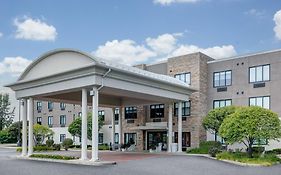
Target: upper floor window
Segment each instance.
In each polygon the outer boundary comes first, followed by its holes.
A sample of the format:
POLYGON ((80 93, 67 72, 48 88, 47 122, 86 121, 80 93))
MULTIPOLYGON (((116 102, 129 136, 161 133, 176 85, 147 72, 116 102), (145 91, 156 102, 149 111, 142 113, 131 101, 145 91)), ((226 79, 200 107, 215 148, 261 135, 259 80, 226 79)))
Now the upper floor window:
POLYGON ((65 110, 66 106, 66 104, 62 102, 60 104, 60 108, 61 110, 65 110))
POLYGON ((258 106, 268 109, 270 109, 270 96, 263 96, 261 97, 250 97, 249 100, 249 105, 252 106, 258 106))
POLYGON ((119 120, 119 116, 120 112, 119 113, 119 108, 115 108, 114 113, 114 117, 115 115, 114 120, 117 121, 119 120))
POLYGON ((60 118, 60 124, 61 126, 65 126, 66 124, 66 115, 61 115, 60 118))
POLYGON ((100 117, 103 122, 105 118, 105 114, 104 110, 100 110, 102 111, 98 111, 98 112, 99 119, 100 117))
POLYGON ((53 110, 53 102, 49 101, 48 102, 48 109, 49 111, 53 110))
POLYGON ((42 123, 42 117, 37 117, 37 124, 41 125, 42 123))
POLYGON ((190 85, 191 85, 191 73, 189 72, 190 73, 185 73, 177 74, 176 73, 175 78, 184 82, 190 85))
POLYGON ((250 67, 249 70, 249 79, 250 83, 260 82, 269 81, 270 79, 270 65, 262 65, 260 66, 250 67))
MULTIPOLYGON (((191 102, 189 101, 184 101, 186 102, 182 102, 182 116, 190 116, 191 106, 191 102)), ((174 115, 177 116, 178 116, 178 103, 175 103, 174 106, 174 115)))
POLYGON ((53 125, 53 116, 48 116, 48 125, 51 126, 53 125))
POLYGON ((40 112, 41 112, 42 108, 42 103, 43 102, 39 101, 37 103, 37 111, 40 112))
POLYGON ((136 119, 137 117, 137 109, 134 105, 133 107, 125 107, 125 119, 136 119))
POLYGON ((213 103, 213 107, 214 109, 217 108, 221 107, 230 106, 232 105, 232 100, 230 99, 225 99, 223 100, 214 100, 213 103))
POLYGON ((213 81, 214 87, 229 86, 231 85, 232 81, 232 71, 230 70, 228 71, 214 72, 213 77, 213 81))
POLYGON ((151 105, 150 108, 150 118, 164 118, 164 104, 160 104, 156 105, 151 105))

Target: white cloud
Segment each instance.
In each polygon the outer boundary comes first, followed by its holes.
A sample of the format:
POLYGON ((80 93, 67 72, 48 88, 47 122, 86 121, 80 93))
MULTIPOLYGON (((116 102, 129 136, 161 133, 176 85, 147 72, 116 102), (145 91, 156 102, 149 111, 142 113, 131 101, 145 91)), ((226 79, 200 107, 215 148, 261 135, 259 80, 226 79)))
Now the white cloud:
POLYGON ((93 55, 113 61, 129 65, 144 63, 155 62, 155 60, 161 60, 165 59, 169 57, 177 56, 197 52, 201 52, 212 57, 216 59, 234 56, 237 54, 234 46, 230 45, 215 46, 206 48, 202 48, 196 45, 184 44, 179 43, 179 37, 183 35, 182 33, 177 33, 171 34, 165 33, 167 34, 160 35, 154 38, 150 37, 145 39, 145 44, 139 44, 132 40, 115 40, 109 41, 104 44, 99 46, 96 51, 92 52, 93 55))
POLYGON ((254 9, 251 9, 245 12, 244 14, 254 16, 260 18, 264 17, 265 15, 265 11, 264 10, 260 10, 256 9, 252 8, 254 9))
POLYGON ((273 30, 274 30, 276 38, 279 40, 281 40, 281 10, 280 10, 276 12, 273 19, 275 23, 275 26, 273 30))
POLYGON ((169 5, 173 3, 195 3, 201 1, 199 0, 154 0, 152 1, 156 4, 167 5, 169 5))
POLYGON ((150 38, 150 37, 146 39, 146 42, 149 47, 151 47, 151 49, 159 54, 167 54, 171 52, 171 51, 175 49, 176 45, 177 39, 178 36, 182 36, 182 33, 170 34, 166 33, 166 34, 161 35, 156 38, 150 38))
POLYGON ((237 54, 235 49, 234 46, 230 45, 217 46, 206 48, 201 48, 195 45, 180 45, 177 49, 172 52, 171 56, 176 56, 188 54, 196 52, 201 52, 215 59, 224 58, 234 56, 237 54))
POLYGON ((25 58, 18 56, 16 57, 5 57, 0 63, 0 75, 5 73, 9 73, 13 76, 18 76, 32 61, 29 60, 25 58))
POLYGON ((131 65, 140 62, 145 62, 149 58, 156 56, 156 54, 152 51, 148 49, 144 46, 142 45, 138 45, 132 40, 122 40, 120 41, 116 40, 112 40, 114 41, 109 41, 104 44, 106 45, 102 45, 98 47, 98 48, 93 54, 99 57, 125 64, 131 65))
POLYGON ((43 41, 53 41, 56 39, 57 35, 56 29, 54 26, 50 25, 47 24, 39 19, 35 19, 24 17, 24 19, 20 19, 16 18, 14 21, 14 24, 17 28, 15 35, 15 38, 20 39, 32 40, 43 41))

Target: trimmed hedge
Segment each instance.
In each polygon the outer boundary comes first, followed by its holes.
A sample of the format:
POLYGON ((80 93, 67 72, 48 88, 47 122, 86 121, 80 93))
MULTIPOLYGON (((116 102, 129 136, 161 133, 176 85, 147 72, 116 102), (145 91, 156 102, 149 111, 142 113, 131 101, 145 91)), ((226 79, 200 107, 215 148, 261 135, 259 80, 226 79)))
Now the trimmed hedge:
MULTIPOLYGON (((46 151, 50 151, 57 150, 53 147, 49 147, 44 145, 40 146, 42 145, 38 146, 34 146, 33 149, 34 152, 46 151)), ((21 147, 17 148, 16 152, 17 151, 18 152, 22 152, 22 148, 21 147)))
POLYGON ((67 160, 79 159, 77 157, 69 156, 55 155, 41 154, 32 154, 34 155, 29 156, 33 158, 37 158, 52 159, 67 160))
POLYGON ((185 151, 190 154, 208 154, 211 148, 216 148, 216 150, 221 150, 222 148, 222 144, 220 142, 212 141, 203 141, 205 142, 201 142, 199 146, 199 148, 196 148, 185 151))

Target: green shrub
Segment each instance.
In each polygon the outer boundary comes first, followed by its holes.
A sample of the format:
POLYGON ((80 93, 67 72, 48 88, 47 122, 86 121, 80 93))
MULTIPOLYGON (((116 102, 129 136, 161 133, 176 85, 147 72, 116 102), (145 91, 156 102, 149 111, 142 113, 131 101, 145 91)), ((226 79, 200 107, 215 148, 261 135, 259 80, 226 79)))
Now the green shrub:
POLYGON ((69 138, 67 138, 63 141, 62 145, 66 151, 68 150, 71 145, 73 145, 73 140, 69 138))
POLYGON ((213 148, 218 148, 216 149, 221 150, 222 148, 222 144, 220 142, 212 141, 203 141, 205 142, 200 142, 199 147, 200 148, 196 148, 188 150, 187 149, 187 153, 194 154, 208 154, 210 149, 213 148))
POLYGON ((257 155, 259 154, 254 154, 254 156, 253 158, 249 158, 246 152, 242 152, 230 153, 225 151, 216 155, 217 159, 221 159, 228 160, 236 161, 244 163, 254 164, 258 164, 266 166, 269 166, 278 163, 280 163, 280 159, 274 154, 266 154, 263 156, 257 155))
POLYGON ((99 150, 109 150, 109 146, 106 144, 100 144, 98 147, 99 150))
POLYGON ((46 142, 46 144, 48 147, 52 147, 54 143, 54 140, 50 139, 49 138, 46 142))
MULTIPOLYGON (((47 145, 37 145, 39 146, 34 146, 33 149, 34 152, 47 151, 53 151, 54 149, 54 148, 46 146, 47 145)), ((18 152, 22 152, 22 148, 21 147, 17 148, 16 152, 17 151, 18 152)))
POLYGON ((53 147, 55 151, 60 151, 61 147, 61 145, 59 144, 54 144, 53 147))
POLYGON ((38 158, 53 159, 68 160, 78 159, 77 157, 69 156, 56 155, 42 154, 34 154, 29 157, 38 158))
POLYGON ((10 133, 6 130, 2 130, 1 132, 0 130, 0 144, 7 143, 11 143, 11 137, 10 133))
POLYGON ((281 154, 281 148, 276 148, 278 149, 269 150, 271 151, 266 151, 266 154, 281 154))
POLYGON ((216 157, 217 154, 221 152, 221 149, 220 149, 216 147, 212 147, 214 148, 210 148, 208 152, 208 154, 212 157, 216 157))
POLYGON ((265 148, 266 147, 262 147, 258 146, 260 147, 253 147, 253 150, 252 150, 254 154, 262 154, 264 152, 265 148))

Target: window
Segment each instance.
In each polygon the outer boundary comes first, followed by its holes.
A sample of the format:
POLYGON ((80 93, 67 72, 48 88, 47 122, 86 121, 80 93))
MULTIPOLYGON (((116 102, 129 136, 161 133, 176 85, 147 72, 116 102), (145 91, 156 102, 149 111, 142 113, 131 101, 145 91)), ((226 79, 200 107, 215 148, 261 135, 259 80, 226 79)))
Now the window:
POLYGON ((268 140, 266 139, 257 139, 259 140, 255 140, 253 144, 256 145, 267 145, 268 144, 268 140))
POLYGON ((135 144, 136 146, 136 133, 124 133, 124 143, 127 144, 135 144))
POLYGON ((48 125, 51 126, 53 125, 53 116, 48 116, 48 125))
POLYGON ((65 126, 66 124, 66 115, 60 115, 60 124, 61 126, 65 126))
POLYGON ((232 100, 230 99, 227 99, 223 100, 214 100, 213 103, 213 108, 215 109, 216 108, 228 106, 232 105, 232 100))
POLYGON ((53 110, 53 102, 49 101, 48 102, 48 110, 51 111, 53 110))
POLYGON ((119 133, 115 133, 115 139, 114 137, 115 141, 115 144, 119 144, 119 133))
POLYGON ((104 110, 100 110, 102 111, 98 111, 98 112, 99 119, 100 117, 103 122, 105 119, 105 114, 104 110))
POLYGON ((232 71, 230 70, 228 71, 214 72, 213 77, 213 86, 215 87, 230 86, 232 83, 232 71))
POLYGON ((101 144, 103 143, 103 133, 99 133, 98 138, 98 143, 101 144))
POLYGON ((41 125, 42 123, 42 117, 37 117, 37 124, 41 125))
MULTIPOLYGON (((191 102, 189 101, 184 101, 186 102, 182 102, 182 116, 190 116, 190 112, 191 108, 190 110, 191 106, 191 102)), ((177 116, 178 116, 178 103, 175 103, 174 106, 174 115, 177 116)))
MULTIPOLYGON (((191 143, 191 136, 190 132, 182 132, 182 147, 190 147, 191 143)), ((175 132, 175 138, 174 136, 175 140, 174 139, 175 143, 178 143, 178 132, 175 132)))
POLYGON ((82 112, 79 112, 78 115, 78 117, 82 117, 82 112))
POLYGON ((120 111, 119 112, 119 108, 115 108, 115 124, 118 124, 120 111))
POLYGON ((189 72, 190 73, 185 73, 177 74, 176 73, 175 78, 184 82, 188 84, 189 85, 191 85, 191 73, 189 72))
POLYGON ((60 142, 63 142, 66 138, 66 134, 60 134, 60 142))
POLYGON ((268 109, 270 109, 270 96, 264 96, 260 97, 250 97, 249 100, 249 106, 258 106, 268 109))
POLYGON ((37 103, 37 111, 40 112, 41 112, 42 108, 42 103, 43 102, 39 101, 37 103))
POLYGON ((137 108, 135 107, 125 107, 125 119, 136 119, 137 117, 137 108))
POLYGON ((150 105, 150 118, 164 118, 164 104, 159 104, 157 105, 150 105))
POLYGON ((249 70, 249 82, 251 83, 260 82, 269 81, 270 79, 270 65, 262 65, 260 66, 250 67, 249 70))
POLYGON ((66 104, 62 102, 60 104, 60 108, 61 110, 65 110, 66 106, 66 104))

